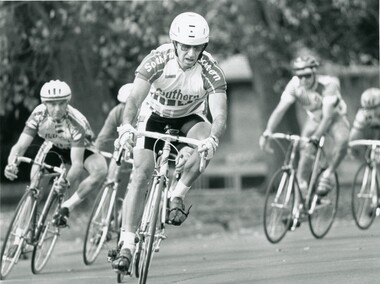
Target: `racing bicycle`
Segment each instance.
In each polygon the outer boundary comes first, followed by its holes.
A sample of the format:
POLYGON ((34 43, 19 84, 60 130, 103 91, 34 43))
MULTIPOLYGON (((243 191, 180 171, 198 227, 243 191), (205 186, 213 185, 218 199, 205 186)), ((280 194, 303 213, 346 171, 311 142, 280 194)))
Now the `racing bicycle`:
POLYGON ((339 184, 336 172, 331 179, 333 183, 332 188, 325 196, 319 196, 316 192, 321 175, 328 165, 326 155, 323 149, 325 137, 321 138, 317 146, 317 150, 310 177, 306 194, 300 190, 296 174, 296 156, 300 143, 309 143, 311 139, 297 135, 290 135, 282 133, 274 133, 268 137, 277 142, 281 147, 285 153, 285 159, 282 167, 276 171, 270 181, 266 192, 264 210, 264 229, 267 239, 272 243, 278 243, 286 234, 289 230, 293 231, 298 227, 305 218, 308 218, 309 227, 313 236, 318 239, 324 237, 331 227, 335 218, 338 206, 339 188, 339 184), (286 150, 280 142, 285 140, 290 142, 286 150))
MULTIPOLYGON (((136 233, 136 249, 129 270, 126 274, 118 273, 117 278, 118 283, 122 282, 125 275, 136 276, 139 280, 139 284, 143 284, 147 283, 148 274, 154 253, 159 251, 161 241, 166 239, 165 230, 165 226, 167 221, 168 207, 168 194, 171 183, 174 182, 173 172, 169 170, 169 160, 171 156, 171 148, 175 147, 172 143, 185 143, 194 147, 201 147, 201 142, 196 139, 184 137, 178 135, 179 131, 166 126, 166 130, 165 134, 148 131, 133 131, 134 136, 139 137, 143 136, 157 139, 154 148, 154 152, 159 154, 155 161, 155 168, 150 187, 146 195, 143 215, 138 229, 136 233), (162 149, 156 149, 157 143, 160 140, 164 141, 162 149)), ((205 168, 205 152, 201 152, 201 156, 199 170, 202 173, 205 168)), ((114 260, 118 252, 119 248, 112 254, 110 261, 114 260)), ((123 155, 120 150, 119 158, 123 155)))
MULTIPOLYGON (((121 224, 121 211, 123 199, 118 197, 118 193, 120 189, 119 178, 121 166, 115 167, 115 175, 116 179, 113 181, 106 181, 96 198, 87 227, 84 240, 83 255, 84 264, 89 265, 94 263, 105 243, 109 242, 113 239, 118 238, 121 224)), ((105 158, 113 158, 113 154, 104 152, 100 152, 105 158)), ((131 164, 134 162, 130 159, 125 162, 131 164)))
POLYGON ((357 147, 362 146, 366 147, 365 161, 359 167, 355 175, 352 186, 352 212, 356 225, 361 229, 368 229, 372 224, 375 218, 380 215, 380 200, 379 198, 380 194, 378 174, 378 162, 377 158, 378 154, 376 154, 380 149, 380 140, 369 140, 361 139, 349 142, 349 147, 357 147))
POLYGON ((60 228, 52 224, 53 216, 60 209, 64 194, 58 185, 62 180, 66 178, 66 170, 62 158, 60 167, 53 166, 45 163, 45 158, 53 144, 46 140, 41 146, 35 158, 33 159, 20 156, 16 157, 15 164, 26 163, 32 164, 31 173, 31 180, 15 211, 14 215, 7 230, 1 252, 1 269, 0 278, 4 279, 18 262, 22 254, 32 252, 31 265, 31 269, 34 274, 40 273, 47 263, 51 255, 60 232, 60 228), (45 177, 50 178, 55 177, 54 181, 51 186, 47 199, 43 203, 42 185, 42 181, 45 177))

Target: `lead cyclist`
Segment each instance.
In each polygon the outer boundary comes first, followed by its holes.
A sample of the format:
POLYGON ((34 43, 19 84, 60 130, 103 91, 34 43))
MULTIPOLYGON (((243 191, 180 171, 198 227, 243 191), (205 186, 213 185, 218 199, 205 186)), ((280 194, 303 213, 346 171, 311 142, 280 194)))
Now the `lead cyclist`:
MULTIPOLYGON (((207 21, 200 15, 189 11, 178 15, 171 24, 169 34, 171 42, 160 46, 145 57, 137 69, 133 89, 126 102, 123 124, 119 131, 119 139, 114 143, 119 144, 124 135, 129 135, 132 128, 132 122, 141 107, 138 119, 137 130, 154 131, 164 133, 166 124, 179 131, 185 136, 202 140, 208 161, 212 158, 219 144, 219 138, 226 128, 227 110, 226 83, 224 73, 211 55, 205 50, 209 41, 209 27, 207 21), (206 103, 207 99, 213 122, 209 122, 206 117, 206 103)), ((112 264, 114 270, 120 272, 127 272, 135 249, 135 233, 143 211, 144 199, 154 168, 154 139, 141 137, 137 139, 136 144, 133 149, 134 167, 133 178, 126 197, 126 205, 120 238, 121 250, 119 254, 112 264)), ((186 218, 184 199, 192 184, 200 174, 199 169, 200 160, 198 151, 194 151, 185 164, 183 174, 171 194, 169 206, 169 224, 180 225, 186 218)), ((123 145, 116 145, 132 150, 132 141, 128 141, 123 145)))

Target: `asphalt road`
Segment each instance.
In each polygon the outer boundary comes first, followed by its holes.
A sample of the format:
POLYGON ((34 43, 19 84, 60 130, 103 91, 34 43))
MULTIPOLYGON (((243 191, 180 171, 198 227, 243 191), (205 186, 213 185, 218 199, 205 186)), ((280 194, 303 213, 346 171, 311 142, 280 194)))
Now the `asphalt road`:
MULTIPOLYGON (((211 284, 236 283, 342 283, 380 283, 380 218, 378 218, 370 229, 366 231, 359 230, 352 221, 336 222, 327 236, 321 240, 314 239, 309 230, 308 225, 304 224, 294 232, 289 232, 279 244, 273 245, 267 241, 261 227, 234 234, 217 234, 205 237, 195 236, 171 239, 170 234, 171 227, 167 232, 168 238, 162 243, 160 252, 154 257, 149 276, 149 283, 211 284)), ((42 273, 38 275, 33 275, 30 268, 30 259, 20 261, 14 268, 8 278, 2 283, 36 283, 41 284, 66 283, 75 284, 116 283, 116 275, 106 261, 106 250, 104 250, 95 263, 91 266, 84 266, 82 259, 81 240, 68 242, 63 234, 57 245, 49 262, 42 273)), ((137 278, 125 277, 126 283, 138 283, 137 278)))

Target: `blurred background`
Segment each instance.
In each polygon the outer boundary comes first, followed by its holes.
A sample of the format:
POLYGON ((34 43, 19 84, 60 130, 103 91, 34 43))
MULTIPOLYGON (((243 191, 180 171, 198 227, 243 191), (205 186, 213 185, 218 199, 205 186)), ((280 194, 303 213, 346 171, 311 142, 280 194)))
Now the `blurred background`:
MULTIPOLYGON (((351 123, 359 105, 359 99, 362 92, 369 87, 379 87, 379 0, 344 0, 298 1, 276 0, 204 0, 182 1, 87 1, 34 1, 0 2, 0 51, 1 185, 2 198, 8 181, 2 176, 10 149, 18 138, 31 111, 40 103, 39 92, 43 83, 52 79, 65 80, 73 91, 72 105, 86 115, 97 135, 110 109, 117 104, 116 96, 121 85, 133 81, 135 69, 150 50, 169 40, 168 34, 170 23, 177 14, 187 11, 194 11, 204 16, 210 24, 210 42, 207 49, 219 62, 226 75, 228 86, 228 126, 215 157, 206 172, 194 187, 203 188, 228 188, 234 191, 256 188, 261 192, 267 177, 282 161, 281 155, 266 155, 258 149, 258 138, 263 131, 270 113, 278 102, 283 89, 291 77, 290 61, 296 56, 311 52, 321 63, 320 72, 340 78, 342 95, 347 104, 351 123)), ((303 113, 294 106, 285 117, 277 130, 292 133, 299 133, 303 113)), ((347 162, 342 165, 341 175, 353 176, 350 170, 344 171, 347 162)), ((29 176, 25 170, 18 181, 25 182, 29 176)), ((27 154, 32 155, 38 148, 33 146, 27 154)))

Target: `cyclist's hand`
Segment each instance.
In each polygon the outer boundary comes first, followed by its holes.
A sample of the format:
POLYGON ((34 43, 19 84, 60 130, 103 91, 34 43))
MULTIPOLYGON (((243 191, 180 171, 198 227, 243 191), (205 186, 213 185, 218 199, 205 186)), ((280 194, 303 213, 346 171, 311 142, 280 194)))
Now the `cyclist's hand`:
POLYGON ((194 149, 188 146, 184 146, 179 152, 176 158, 175 165, 175 172, 178 173, 182 173, 184 169, 184 166, 192 154, 194 149))
POLYGON ((260 137, 259 141, 259 145, 261 149, 262 150, 271 153, 272 153, 275 151, 271 148, 270 147, 268 141, 268 137, 270 136, 271 132, 266 130, 260 137))
POLYGON ((132 137, 131 133, 135 130, 134 129, 130 124, 126 124, 117 128, 118 134, 119 132, 119 137, 115 140, 114 145, 117 150, 121 147, 125 149, 129 152, 132 152, 133 144, 132 137))
POLYGON ((320 138, 316 136, 312 136, 309 140, 310 145, 311 144, 316 148, 320 147, 319 146, 320 138))
POLYGON ((380 148, 378 147, 376 147, 374 151, 374 158, 377 164, 380 164, 380 148))
POLYGON ((58 180, 56 180, 54 185, 56 190, 58 193, 62 193, 66 192, 66 190, 70 188, 70 184, 68 180, 64 178, 58 180))
POLYGON ((15 164, 8 164, 5 168, 4 173, 5 177, 12 181, 16 179, 18 176, 17 177, 18 171, 18 166, 15 164))
POLYGON ((213 157, 216 150, 219 144, 219 142, 218 138, 214 136, 211 136, 201 141, 201 146, 198 151, 199 153, 206 152, 205 158, 208 160, 209 160, 213 157))

